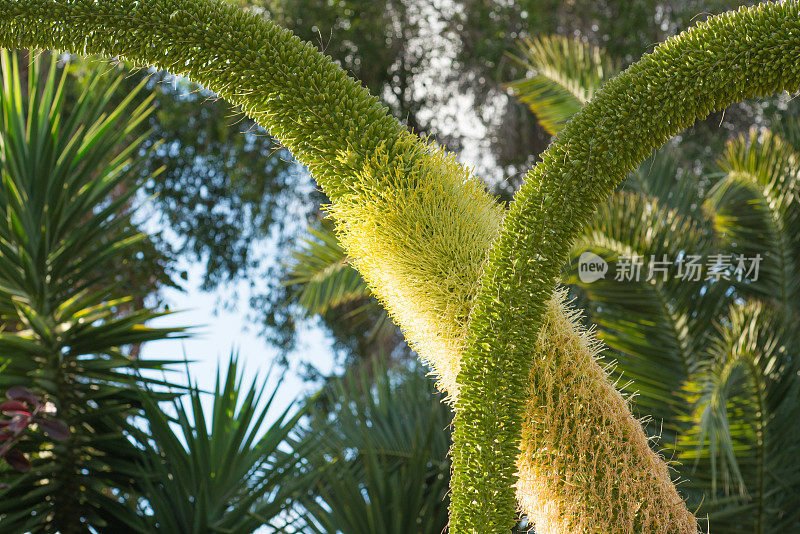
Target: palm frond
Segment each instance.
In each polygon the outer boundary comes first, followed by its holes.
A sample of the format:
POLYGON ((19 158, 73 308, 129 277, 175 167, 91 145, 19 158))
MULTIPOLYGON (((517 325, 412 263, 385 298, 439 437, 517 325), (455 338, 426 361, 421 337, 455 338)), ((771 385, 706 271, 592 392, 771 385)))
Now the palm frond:
POLYGON ((759 132, 754 130, 747 136, 740 136, 729 142, 718 163, 725 173, 710 192, 704 206, 706 211, 713 214, 713 222, 724 243, 739 257, 750 259, 759 258, 758 273, 741 280, 733 279, 739 293, 770 300, 790 314, 800 314, 800 243, 797 238, 800 233, 800 206, 798 198, 798 178, 800 174, 800 155, 778 136, 768 131, 759 132))
POLYGON ((311 237, 304 239, 302 244, 292 251, 292 263, 285 284, 299 286, 297 301, 309 314, 324 314, 329 310, 343 304, 364 300, 372 295, 360 274, 348 263, 346 253, 328 226, 310 227, 308 231, 311 237))
POLYGON ((523 41, 519 44, 519 56, 511 56, 514 61, 529 74, 526 78, 509 83, 508 86, 520 101, 527 104, 548 133, 555 135, 564 125, 593 95, 603 82, 617 72, 618 68, 601 48, 573 39, 557 35, 551 35, 523 41))
POLYGON ((639 284, 608 279, 580 285, 589 299, 590 315, 617 362, 615 374, 632 381, 626 389, 637 394, 632 400, 642 414, 656 419, 652 431, 662 431, 669 457, 675 457, 684 493, 701 516, 710 514, 710 529, 734 533, 790 531, 797 528, 797 435, 783 417, 796 418, 798 385, 793 333, 796 326, 797 204, 797 155, 783 140, 770 132, 753 132, 730 141, 719 163, 723 172, 698 179, 680 171, 667 150, 656 154, 627 181, 627 193, 619 193, 600 209, 573 253, 573 263, 584 251, 591 251, 613 263, 620 255, 677 259, 697 254, 706 262, 710 254, 727 253, 735 265, 735 256, 763 257, 758 279, 687 280, 679 278, 673 266, 667 281, 658 278, 639 284))
POLYGON ((685 390, 688 400, 693 406, 693 412, 688 419, 692 426, 679 440, 683 470, 689 477, 688 487, 703 494, 701 511, 711 512, 711 530, 735 533, 791 532, 800 528, 800 464, 796 461, 800 448, 800 429, 793 423, 800 415, 800 384, 796 329, 785 322, 781 314, 755 301, 732 309, 729 317, 719 325, 716 341, 710 346, 708 362, 688 381, 685 390))
POLYGON ((397 335, 397 328, 385 309, 375 300, 360 273, 351 266, 344 250, 338 241, 331 227, 324 224, 307 230, 310 236, 292 251, 292 260, 284 285, 296 286, 295 301, 310 315, 316 314, 323 315, 330 313, 337 314, 336 320, 346 326, 347 330, 366 332, 365 342, 379 345, 392 339, 397 335))
POLYGON ((632 173, 625 184, 625 189, 639 193, 650 199, 655 199, 661 207, 676 211, 685 217, 701 222, 706 226, 707 214, 702 211, 702 206, 709 180, 715 179, 716 175, 699 177, 689 169, 684 168, 684 161, 679 148, 668 145, 655 152, 632 173))
POLYGON ((709 238, 700 225, 677 211, 663 208, 658 201, 631 192, 619 192, 599 209, 582 237, 576 242, 571 255, 569 281, 578 284, 589 298, 589 317, 598 328, 598 335, 612 351, 608 356, 616 361, 615 373, 620 376, 625 390, 636 394, 632 401, 641 414, 654 418, 652 432, 660 432, 662 420, 666 423, 663 437, 669 442, 679 430, 672 422, 685 408, 683 400, 677 393, 679 387, 699 365, 707 338, 705 333, 719 315, 725 298, 719 287, 708 287, 707 280, 680 279, 675 261, 688 255, 701 255, 709 249, 709 238), (609 263, 609 270, 604 279, 583 284, 578 276, 579 258, 585 252, 595 253, 609 263), (667 275, 660 271, 648 272, 651 264, 667 269, 667 275), (621 272, 632 274, 639 264, 638 276, 622 277, 621 272))

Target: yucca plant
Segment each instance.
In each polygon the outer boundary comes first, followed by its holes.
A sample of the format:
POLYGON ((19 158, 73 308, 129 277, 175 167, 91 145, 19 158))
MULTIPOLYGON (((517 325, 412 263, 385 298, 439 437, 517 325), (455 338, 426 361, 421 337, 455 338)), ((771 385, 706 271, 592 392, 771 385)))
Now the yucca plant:
POLYGON ((101 3, 78 0, 5 0, 0 16, 0 44, 48 47, 122 56, 187 75, 240 106, 286 145, 310 170, 330 199, 339 238, 374 292, 403 327, 407 338, 434 367, 455 405, 450 518, 451 532, 503 532, 516 522, 515 484, 520 505, 542 531, 615 532, 695 532, 697 523, 672 484, 665 464, 649 447, 645 433, 595 358, 597 346, 553 289, 573 243, 596 208, 637 165, 672 136, 712 112, 744 98, 796 89, 800 84, 798 33, 800 29, 800 3, 768 3, 712 18, 675 37, 611 80, 569 121, 530 173, 505 217, 474 176, 449 155, 412 136, 358 84, 316 50, 263 18, 217 2, 197 0, 111 0, 101 3))
POLYGON ((137 533, 206 533, 249 534, 263 527, 270 527, 275 531, 288 528, 290 520, 288 499, 294 494, 291 483, 295 479, 293 471, 300 458, 287 452, 286 440, 304 412, 288 407, 278 414, 271 414, 280 383, 265 395, 265 384, 271 377, 271 372, 262 378, 255 377, 249 385, 243 384, 237 356, 232 356, 224 373, 219 369, 209 412, 205 406, 204 395, 194 384, 183 397, 177 390, 173 400, 161 405, 149 394, 142 395, 146 430, 135 434, 141 447, 142 471, 139 486, 142 496, 141 517, 131 522, 130 528, 137 533), (266 425, 268 415, 272 421, 266 425))
POLYGON ((119 532, 127 519, 135 516, 135 508, 127 500, 134 492, 141 472, 138 453, 124 433, 131 428, 128 417, 141 407, 137 384, 163 382, 141 376, 142 371, 163 369, 165 361, 132 359, 125 347, 181 334, 179 329, 148 328, 145 323, 160 314, 147 310, 133 309, 118 289, 114 274, 142 241, 148 239, 132 224, 129 203, 135 191, 130 168, 136 164, 140 138, 134 134, 149 112, 147 99, 135 106, 136 90, 117 106, 107 106, 119 81, 96 72, 69 111, 65 109, 66 74, 59 75, 55 58, 25 60, 27 84, 22 83, 17 55, 0 52, 3 84, 0 95, 0 352, 7 363, 0 376, 0 391, 23 386, 42 399, 50 413, 69 427, 69 437, 58 443, 35 438, 18 444, 33 466, 24 476, 4 469, 0 477, 7 487, 0 492, 0 523, 4 532, 119 532))

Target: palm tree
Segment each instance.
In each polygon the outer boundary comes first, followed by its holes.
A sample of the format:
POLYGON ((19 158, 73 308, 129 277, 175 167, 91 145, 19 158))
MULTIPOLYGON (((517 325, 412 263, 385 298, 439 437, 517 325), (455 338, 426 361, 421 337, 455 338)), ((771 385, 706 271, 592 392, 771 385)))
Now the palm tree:
POLYGON ((67 534, 96 531, 117 532, 137 513, 129 499, 134 495, 141 470, 138 453, 124 433, 133 429, 128 418, 143 405, 138 393, 141 384, 160 384, 164 381, 144 376, 144 372, 164 369, 165 361, 133 359, 125 347, 151 340, 181 336, 181 329, 148 328, 146 322, 162 314, 132 307, 116 276, 147 237, 135 228, 128 205, 136 190, 131 180, 141 138, 134 135, 149 112, 148 99, 135 106, 138 90, 128 95, 118 106, 107 106, 120 79, 93 74, 68 113, 65 109, 66 74, 58 75, 55 59, 47 69, 42 58, 31 61, 24 90, 17 57, 3 50, 0 101, 0 350, 6 364, 0 375, 0 391, 21 385, 43 399, 46 409, 71 429, 69 438, 56 444, 38 438, 21 442, 18 447, 32 459, 32 470, 21 475, 9 470, 0 470, 0 479, 8 486, 0 492, 0 522, 6 532, 59 532, 67 534))
POLYGON ((121 79, 94 70, 68 113, 65 107, 70 89, 67 68, 58 76, 56 61, 33 60, 28 75, 27 93, 22 89, 17 56, 2 52, 3 86, 0 96, 0 160, 4 187, 0 188, 0 349, 3 359, 0 389, 17 398, 24 385, 44 399, 40 405, 52 413, 35 421, 60 442, 35 434, 17 443, 17 461, 24 452, 33 464, 24 476, 7 467, 0 472, 0 523, 4 532, 252 532, 266 525, 284 529, 298 520, 286 514, 291 471, 299 457, 280 448, 304 412, 287 409, 264 428, 278 388, 263 399, 264 389, 254 382, 244 389, 234 356, 224 377, 219 374, 208 428, 199 388, 188 387, 188 411, 181 396, 186 391, 154 376, 170 362, 135 358, 129 346, 152 340, 183 337, 183 330, 150 328, 144 323, 163 314, 140 308, 129 294, 138 287, 129 279, 118 280, 114 273, 131 273, 143 268, 128 263, 154 244, 131 221, 141 141, 148 135, 138 127, 150 115, 150 98, 139 99, 140 86, 113 106, 121 79), (69 437, 53 422, 53 417, 70 427, 69 437))
POLYGON ((316 405, 299 439, 298 448, 306 448, 301 478, 308 491, 297 499, 299 508, 308 513, 308 532, 354 534, 379 532, 389 534, 441 534, 447 527, 447 497, 450 469, 448 454, 451 439, 445 430, 453 418, 447 406, 437 401, 432 382, 417 368, 412 369, 396 367, 389 372, 378 363, 372 373, 362 368, 328 384, 316 399, 316 405))

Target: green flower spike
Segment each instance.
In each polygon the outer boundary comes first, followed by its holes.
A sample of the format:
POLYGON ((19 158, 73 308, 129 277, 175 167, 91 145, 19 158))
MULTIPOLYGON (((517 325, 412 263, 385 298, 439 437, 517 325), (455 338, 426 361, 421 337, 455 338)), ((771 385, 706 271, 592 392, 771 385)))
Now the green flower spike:
POLYGON ((450 156, 405 131, 368 92, 310 45, 264 19, 212 0, 0 0, 0 45, 51 48, 123 58, 188 76, 238 105, 285 144, 309 169, 328 196, 340 239, 373 290, 405 332, 411 344, 431 364, 456 407, 451 533, 506 533, 515 520, 514 484, 521 507, 536 522, 537 532, 614 533, 696 532, 696 523, 670 481, 665 463, 650 449, 641 427, 595 360, 596 344, 553 290, 570 245, 597 205, 650 151, 699 118, 742 99, 797 88, 800 83, 800 8, 797 2, 762 5, 713 18, 667 42, 599 90, 593 100, 565 127, 531 173, 501 225, 502 212, 474 177, 450 156))

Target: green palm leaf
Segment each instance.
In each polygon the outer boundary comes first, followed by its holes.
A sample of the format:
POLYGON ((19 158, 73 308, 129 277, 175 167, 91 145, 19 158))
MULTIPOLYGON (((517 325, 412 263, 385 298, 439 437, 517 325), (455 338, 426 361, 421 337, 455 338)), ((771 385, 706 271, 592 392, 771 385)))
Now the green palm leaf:
POLYGON ((706 211, 713 214, 715 227, 729 249, 746 258, 761 257, 757 279, 737 280, 737 289, 741 294, 769 300, 790 314, 800 314, 800 242, 797 238, 800 232, 800 211, 798 203, 798 176, 800 172, 800 155, 778 136, 768 131, 758 132, 753 130, 748 137, 741 136, 728 143, 719 163, 725 173, 710 192, 705 204, 706 211))
POLYGON ((786 324, 781 315, 757 302, 734 307, 728 319, 719 325, 718 337, 710 347, 708 360, 686 385, 687 400, 692 403, 691 428, 679 441, 684 469, 690 476, 689 487, 705 494, 702 511, 711 513, 711 531, 745 533, 791 532, 800 528, 800 464, 796 461, 800 448, 800 430, 795 423, 800 415, 798 366, 796 328, 786 324))
POLYGON ((519 66, 527 71, 528 78, 511 82, 508 86, 520 101, 527 104, 548 133, 555 135, 572 116, 587 103, 603 82, 616 73, 618 67, 600 48, 577 40, 557 35, 540 37, 532 40, 525 40, 519 44, 519 56, 511 56, 519 66))
POLYGON ((289 285, 298 285, 297 302, 310 314, 322 314, 343 304, 355 302, 368 298, 371 294, 360 274, 348 263, 346 253, 329 227, 321 226, 316 228, 312 227, 307 230, 311 237, 303 240, 302 244, 292 251, 292 264, 285 283, 289 285))
MULTIPOLYGON (((685 217, 697 221, 703 229, 708 226, 708 214, 702 208, 709 181, 716 179, 718 175, 698 176, 685 168, 680 147, 668 146, 657 151, 653 155, 640 165, 638 169, 630 175, 624 186, 625 190, 636 192, 647 198, 656 200, 661 207, 676 211, 685 217)), ((708 230, 709 237, 713 235, 713 230, 708 230)))
POLYGON ((655 418, 653 431, 661 431, 661 421, 667 422, 663 438, 669 442, 679 430, 672 422, 684 410, 683 401, 678 394, 681 385, 697 367, 707 337, 704 333, 719 313, 724 300, 716 288, 705 288, 701 298, 701 290, 708 283, 704 280, 683 280, 679 278, 674 260, 688 254, 703 254, 711 246, 699 224, 676 211, 661 207, 659 202, 634 193, 622 192, 616 194, 598 210, 592 222, 573 248, 569 281, 578 284, 588 297, 590 318, 598 327, 598 334, 613 351, 616 369, 624 384, 632 380, 624 389, 636 395, 633 400, 641 414, 655 418), (591 252, 609 261, 609 272, 604 279, 588 283, 580 282, 577 271, 579 256, 585 252, 591 252), (639 278, 621 279, 622 261, 627 257, 632 266, 636 255, 641 263, 639 278), (661 271, 648 272, 648 266, 665 259, 668 263, 666 280, 661 271))
MULTIPOLYGON (((580 286, 579 294, 587 299, 588 312, 615 363, 614 370, 639 413, 652 421, 649 431, 660 434, 668 455, 676 459, 684 493, 699 510, 699 516, 710 514, 711 532, 787 532, 798 530, 798 475, 796 422, 799 390, 795 350, 798 312, 800 226, 797 202, 800 161, 800 121, 790 120, 781 123, 781 136, 762 130, 730 140, 718 162, 722 172, 698 177, 680 168, 681 155, 675 150, 659 150, 630 177, 623 190, 601 207, 572 251, 568 280, 580 286), (736 267, 737 258, 761 258, 758 279, 735 276, 715 282, 681 280, 673 264, 668 278, 647 280, 647 262, 665 255, 672 263, 697 254, 705 266, 710 254, 725 254, 736 267), (578 260, 584 252, 593 252, 612 264, 609 276, 589 283, 579 281, 578 260), (615 261, 636 254, 643 259, 641 282, 614 280, 615 261)), ((598 49, 560 38, 528 42, 519 61, 530 77, 510 85, 518 98, 529 105, 546 129, 554 134, 587 100, 613 69, 598 49)))

